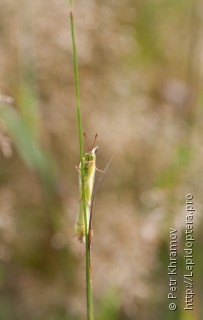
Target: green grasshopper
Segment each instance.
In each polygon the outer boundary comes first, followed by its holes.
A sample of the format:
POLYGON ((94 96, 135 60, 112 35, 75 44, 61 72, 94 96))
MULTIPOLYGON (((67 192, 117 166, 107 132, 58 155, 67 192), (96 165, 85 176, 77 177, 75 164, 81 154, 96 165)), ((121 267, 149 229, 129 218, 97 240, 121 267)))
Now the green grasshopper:
MULTIPOLYGON (((90 218, 91 204, 93 191, 95 175, 96 170, 98 170, 96 167, 96 154, 98 147, 95 147, 96 137, 97 139, 97 135, 96 133, 94 143, 91 150, 87 153, 86 152, 83 159, 84 165, 84 181, 85 185, 84 188, 86 203, 86 212, 87 220, 88 232, 89 234, 90 222, 90 218)), ((81 200, 80 201, 80 205, 76 223, 75 228, 75 233, 78 238, 79 242, 85 242, 85 236, 84 219, 83 206, 82 199, 83 195, 81 177, 81 162, 78 168, 77 166, 76 168, 79 173, 79 178, 80 196, 81 200)), ((86 138, 85 134, 84 135, 86 138)))
MULTIPOLYGON (((112 159, 109 162, 104 170, 104 171, 97 169, 96 164, 96 153, 98 148, 95 144, 97 136, 96 133, 93 145, 89 152, 85 154, 83 158, 84 164, 84 178, 85 188, 84 188, 86 203, 86 210, 87 222, 89 241, 89 245, 93 234, 92 223, 92 215, 94 202, 96 193, 103 176, 101 176, 94 190, 93 191, 94 185, 95 175, 96 171, 105 173, 112 159)), ((84 216, 82 199, 83 195, 81 177, 81 164, 76 168, 79 173, 80 200, 80 205, 74 230, 77 237, 80 242, 85 242, 85 237, 84 216)), ((85 134, 84 135, 86 138, 85 134)))

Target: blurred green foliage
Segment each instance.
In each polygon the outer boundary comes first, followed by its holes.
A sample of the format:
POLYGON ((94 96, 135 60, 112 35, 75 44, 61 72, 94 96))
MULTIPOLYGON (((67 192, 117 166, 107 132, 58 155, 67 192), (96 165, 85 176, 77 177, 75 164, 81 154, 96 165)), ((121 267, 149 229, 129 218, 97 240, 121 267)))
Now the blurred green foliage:
MULTIPOLYGON (((102 187, 98 192, 94 210, 93 271, 93 286, 96 320, 162 320, 202 320, 203 310, 201 303, 203 292, 201 243, 202 239, 202 138, 202 72, 201 59, 202 43, 201 30, 202 2, 184 1, 149 0, 139 1, 127 0, 122 2, 97 0, 81 3, 75 1, 75 11, 78 47, 83 120, 83 126, 88 138, 85 142, 86 149, 95 133, 99 133, 98 167, 102 168, 113 154, 114 158, 102 187), (193 194, 196 211, 195 220, 195 294, 194 311, 190 313, 184 312, 184 261, 182 251, 184 247, 185 209, 185 196, 188 192, 193 194), (180 235, 178 264, 179 262, 178 307, 177 312, 169 312, 167 299, 168 289, 169 227, 178 228, 180 235)), ((79 203, 78 176, 73 167, 79 162, 71 43, 67 8, 63 2, 17 2, 1 0, 0 25, 0 63, 1 67, 0 82, 0 187, 0 320, 81 320, 86 319, 84 249, 74 237, 73 228, 79 203), (4 95, 14 97, 14 103, 4 102, 4 95), (5 147, 11 149, 10 153, 3 152, 5 147)))

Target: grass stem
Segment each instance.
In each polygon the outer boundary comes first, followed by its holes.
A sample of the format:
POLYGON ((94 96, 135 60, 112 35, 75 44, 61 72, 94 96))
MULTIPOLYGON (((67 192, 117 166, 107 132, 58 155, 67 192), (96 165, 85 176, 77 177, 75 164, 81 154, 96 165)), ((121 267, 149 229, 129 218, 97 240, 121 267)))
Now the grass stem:
POLYGON ((89 245, 88 227, 87 218, 87 211, 85 190, 85 176, 84 172, 83 149, 83 134, 82 125, 81 112, 80 97, 79 82, 78 67, 77 54, 75 36, 74 22, 73 5, 73 0, 70 0, 70 18, 71 32, 73 51, 74 67, 74 71, 76 91, 76 103, 78 123, 79 142, 80 154, 81 172, 82 194, 83 209, 84 215, 85 233, 86 255, 86 289, 87 311, 87 320, 93 320, 93 308, 92 297, 91 274, 90 251, 91 249, 89 245))

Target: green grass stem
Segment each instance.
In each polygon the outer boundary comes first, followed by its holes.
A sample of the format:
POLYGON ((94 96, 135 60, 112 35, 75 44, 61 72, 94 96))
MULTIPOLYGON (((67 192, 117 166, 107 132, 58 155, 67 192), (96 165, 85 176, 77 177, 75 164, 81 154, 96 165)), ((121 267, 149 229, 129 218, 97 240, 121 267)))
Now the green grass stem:
POLYGON ((83 151, 83 135, 82 124, 81 113, 80 98, 79 81, 78 68, 77 53, 75 37, 74 21, 73 6, 73 2, 74 1, 70 0, 70 20, 71 32, 73 51, 74 67, 74 71, 76 91, 76 103, 78 123, 79 143, 80 154, 81 170, 82 195, 83 209, 84 215, 85 233, 86 255, 86 289, 87 311, 87 320, 93 320, 93 309, 92 297, 91 274, 90 251, 88 232, 87 217, 86 199, 85 190, 85 176, 84 172, 83 151))

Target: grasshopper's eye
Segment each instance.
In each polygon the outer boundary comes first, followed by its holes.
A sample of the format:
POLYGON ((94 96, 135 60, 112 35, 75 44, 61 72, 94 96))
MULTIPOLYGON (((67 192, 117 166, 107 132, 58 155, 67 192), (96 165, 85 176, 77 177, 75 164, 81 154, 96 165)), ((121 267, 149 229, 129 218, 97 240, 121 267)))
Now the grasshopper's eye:
POLYGON ((89 161, 89 154, 87 153, 86 152, 84 157, 86 161, 89 161))
POLYGON ((94 155, 90 155, 90 156, 89 160, 92 161, 94 160, 94 155))

